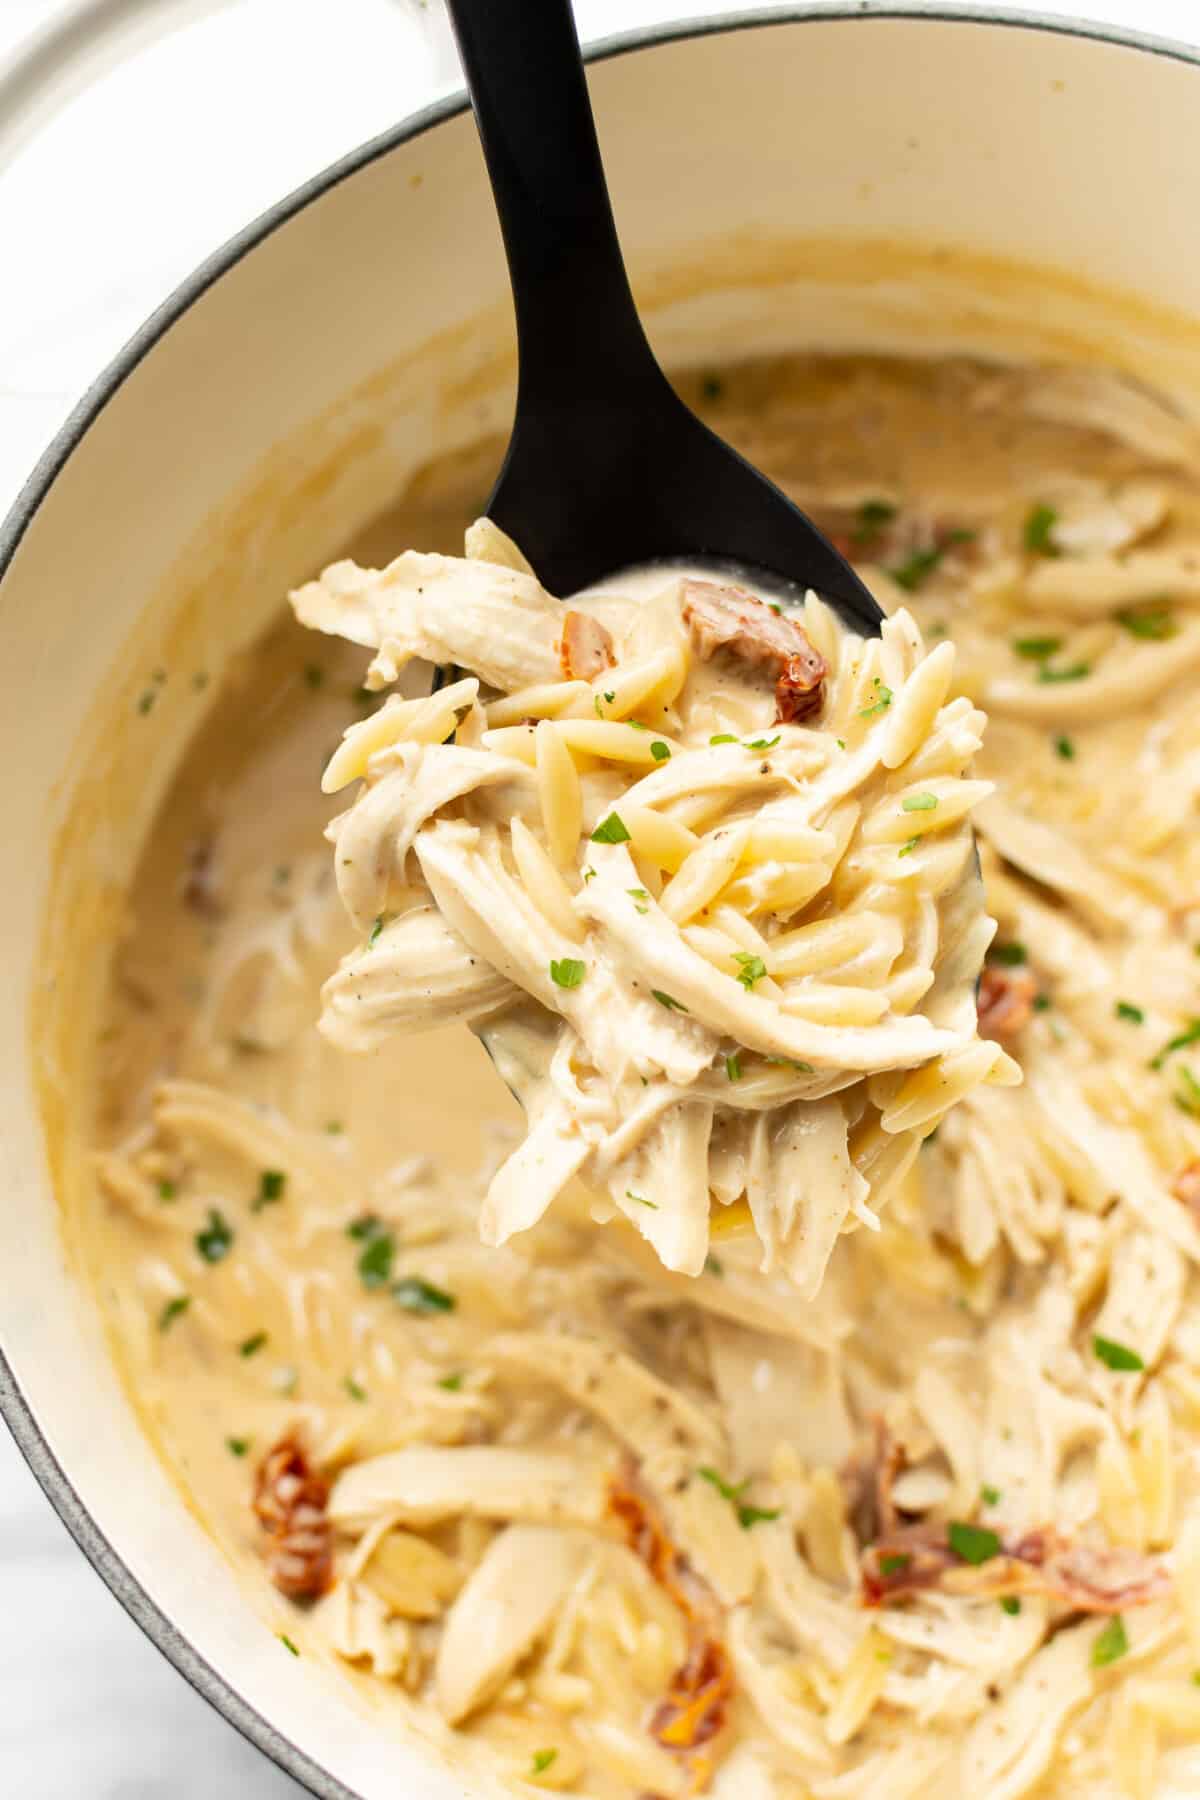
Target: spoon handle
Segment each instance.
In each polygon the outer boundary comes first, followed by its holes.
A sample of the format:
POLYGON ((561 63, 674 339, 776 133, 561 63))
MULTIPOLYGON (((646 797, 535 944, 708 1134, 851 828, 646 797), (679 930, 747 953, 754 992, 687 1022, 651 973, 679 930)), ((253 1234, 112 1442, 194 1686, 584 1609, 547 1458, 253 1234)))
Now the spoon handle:
POLYGON ((515 304, 521 390, 518 404, 545 415, 604 389, 611 406, 614 381, 622 390, 662 379, 637 316, 617 237, 570 0, 447 0, 473 105, 503 234, 515 304))

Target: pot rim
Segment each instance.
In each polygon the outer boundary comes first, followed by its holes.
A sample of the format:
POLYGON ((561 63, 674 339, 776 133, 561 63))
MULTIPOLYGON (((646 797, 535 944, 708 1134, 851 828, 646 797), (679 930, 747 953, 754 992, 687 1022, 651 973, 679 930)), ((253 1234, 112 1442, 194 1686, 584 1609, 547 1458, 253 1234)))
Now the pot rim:
MULTIPOLYGON (((297 213, 380 158, 469 109, 465 91, 456 88, 351 151, 274 204, 208 256, 158 306, 78 400, 34 466, 0 526, 0 583, 33 519, 64 466, 123 383, 178 320, 225 274, 297 213)), ((94 1519, 40 1428, 9 1361, 0 1348, 0 1412, 37 1482, 81 1551, 121 1606, 196 1692, 263 1753, 320 1800, 361 1800, 270 1722, 190 1642, 122 1560, 94 1519)), ((867 22, 878 19, 911 20, 1031 30, 1131 49, 1200 68, 1200 45, 1082 18, 1004 7, 984 11, 938 0, 826 0, 813 4, 737 10, 638 27, 597 40, 584 51, 588 63, 679 41, 743 30, 820 22, 867 22)))

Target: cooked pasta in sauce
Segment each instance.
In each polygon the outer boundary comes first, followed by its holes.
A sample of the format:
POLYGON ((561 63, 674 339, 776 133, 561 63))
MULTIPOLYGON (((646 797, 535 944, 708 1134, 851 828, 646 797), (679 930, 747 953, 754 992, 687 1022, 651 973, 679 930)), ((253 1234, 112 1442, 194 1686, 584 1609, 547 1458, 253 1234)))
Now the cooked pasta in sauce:
MULTIPOLYGON (((404 1041, 386 1008, 341 1008, 336 974, 324 1005, 378 1046, 354 1056, 316 1031, 320 988, 342 957, 370 957, 371 913, 347 922, 334 879, 317 782, 348 723, 360 747, 389 711, 358 691, 363 658, 285 622, 231 678, 160 816, 134 890, 105 1029, 106 1082, 94 1198, 78 1219, 131 1389, 194 1507, 275 1600, 276 1630, 305 1657, 333 1652, 401 1716, 417 1705, 522 1792, 551 1789, 615 1800, 712 1792, 721 1800, 1182 1799, 1200 1790, 1200 841, 1198 441, 1161 402, 1103 372, 992 369, 966 363, 800 358, 747 365, 703 382, 720 428, 842 540, 890 614, 909 608, 928 646, 954 641, 956 704, 991 719, 972 777, 995 784, 975 807, 990 912, 1000 921, 979 992, 980 1030, 1020 1064, 1021 1085, 973 1085, 898 1175, 872 1227, 839 1232, 819 1281, 801 1282, 718 1190, 706 1259, 670 1268, 633 1208, 597 1220, 597 1182, 572 1180, 530 1228, 485 1246, 477 1233, 484 1191, 522 1141, 526 1119, 460 1019, 404 1041)), ((353 553, 382 562, 400 540, 454 556, 482 485, 483 457, 431 474, 416 502, 353 553)), ((680 872, 638 861, 636 885, 658 906, 680 872)), ((727 722, 738 741, 767 726, 771 696, 727 722)), ((516 738, 514 792, 538 783, 534 755, 516 738)), ((656 716, 670 765, 693 751, 656 716)), ((479 730, 529 733, 499 712, 479 730)), ((528 833, 553 864, 532 803, 528 833)))
POLYGON ((466 559, 408 552, 379 572, 342 561, 292 597, 301 621, 377 650, 368 679, 392 683, 413 655, 471 671, 431 696, 392 698, 347 732, 324 777, 330 791, 364 777, 351 808, 331 825, 338 890, 362 941, 326 986, 322 1025, 334 1043, 356 1050, 458 1018, 473 1022, 529 1114, 529 1134, 492 1177, 480 1214, 483 1241, 495 1245, 534 1225, 576 1178, 593 1191, 592 1218, 630 1221, 672 1271, 698 1276, 716 1235, 754 1228, 766 1273, 779 1268, 811 1299, 840 1232, 868 1226, 949 1108, 981 1080, 1013 1085, 1020 1073, 998 1044, 976 1037, 975 983, 995 925, 984 913, 968 816, 991 785, 967 779, 984 720, 967 698, 950 698, 954 653, 946 641, 927 654, 910 613, 900 610, 873 643, 849 633, 813 594, 799 615, 737 586, 659 567, 631 574, 564 607, 545 593, 515 547, 485 520, 468 530, 466 559))

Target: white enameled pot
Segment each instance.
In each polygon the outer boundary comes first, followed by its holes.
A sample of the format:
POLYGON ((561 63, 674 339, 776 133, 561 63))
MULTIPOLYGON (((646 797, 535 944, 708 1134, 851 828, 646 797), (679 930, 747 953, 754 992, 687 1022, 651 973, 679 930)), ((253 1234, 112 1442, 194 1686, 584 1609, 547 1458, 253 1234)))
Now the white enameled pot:
MULTIPOLYGON (((213 672, 268 621, 286 589, 394 498, 419 463, 505 423, 514 371, 502 257, 471 123, 458 100, 406 121, 291 198, 207 262, 153 318, 82 403, 36 471, 0 535, 0 765, 8 769, 0 908, 0 1350, 0 1404, 50 1498, 117 1595, 185 1674, 240 1728, 320 1795, 438 1799, 500 1791, 419 1723, 365 1702, 330 1670, 287 1656, 158 1465, 113 1374, 93 1302, 74 1277, 57 1199, 81 1178, 94 1013, 119 920, 122 889, 170 773, 209 699, 188 672, 213 672), (172 671, 151 714, 136 702, 157 667, 172 671)), ((1200 411, 1200 59, 1183 49, 1035 19, 867 3, 705 24, 606 46, 592 67, 593 91, 621 229, 653 339, 669 365, 807 344, 1109 361, 1200 411)))

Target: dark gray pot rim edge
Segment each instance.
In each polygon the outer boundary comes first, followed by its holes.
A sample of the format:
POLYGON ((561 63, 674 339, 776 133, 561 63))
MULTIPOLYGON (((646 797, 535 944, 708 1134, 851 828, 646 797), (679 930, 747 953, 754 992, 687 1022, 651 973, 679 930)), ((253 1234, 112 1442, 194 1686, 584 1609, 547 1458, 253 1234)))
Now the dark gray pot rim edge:
MULTIPOLYGON (((321 1800, 361 1800, 251 1706, 184 1636, 128 1568, 96 1524, 44 1436, 4 1354, 0 1350, 0 1411, 32 1472, 73 1539, 123 1608, 191 1686, 247 1739, 321 1800)), ((467 109, 460 90, 439 99, 343 157, 271 207, 203 261, 150 316, 74 406, 33 469, 0 527, 0 582, 32 520, 65 464, 114 394, 169 329, 218 280, 293 216, 360 170, 467 109)), ((635 29, 598 42, 588 49, 589 62, 681 40, 743 29, 816 22, 900 19, 1037 30, 1050 35, 1092 40, 1200 67, 1200 49, 1161 37, 1091 21, 1014 10, 983 12, 936 4, 893 5, 886 0, 851 0, 845 4, 818 4, 794 9, 750 10, 635 29)))

